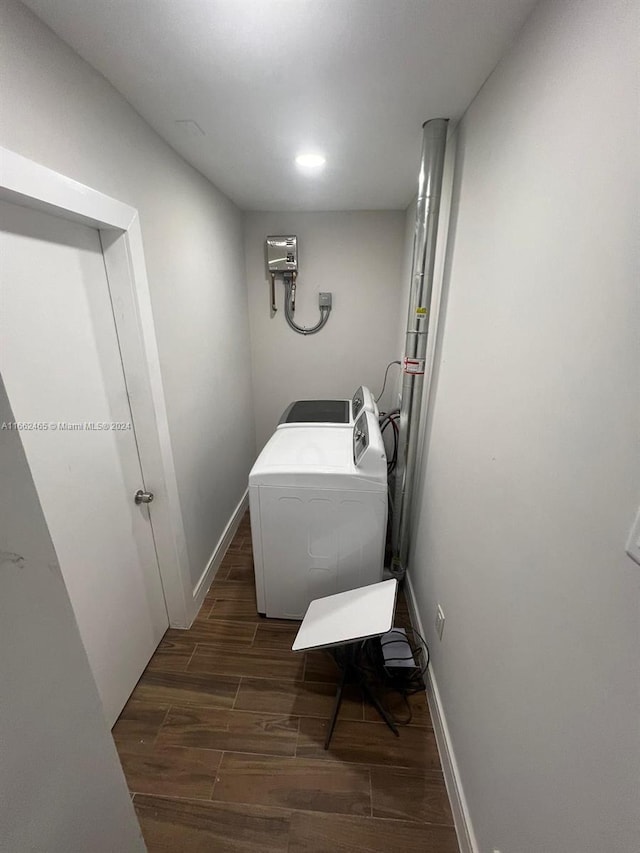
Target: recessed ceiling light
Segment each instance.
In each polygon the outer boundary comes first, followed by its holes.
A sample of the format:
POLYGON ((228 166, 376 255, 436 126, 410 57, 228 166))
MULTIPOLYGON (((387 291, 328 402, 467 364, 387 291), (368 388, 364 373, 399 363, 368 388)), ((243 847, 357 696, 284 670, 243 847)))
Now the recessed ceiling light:
POLYGON ((326 159, 323 154, 315 153, 302 153, 297 156, 295 161, 298 167, 304 170, 319 170, 325 165, 326 159))

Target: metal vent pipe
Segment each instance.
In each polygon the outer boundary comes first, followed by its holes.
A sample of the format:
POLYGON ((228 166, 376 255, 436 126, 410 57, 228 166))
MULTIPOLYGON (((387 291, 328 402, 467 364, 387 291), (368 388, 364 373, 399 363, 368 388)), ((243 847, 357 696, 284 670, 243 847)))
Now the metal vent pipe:
POLYGON ((448 119, 432 119, 423 124, 423 142, 419 178, 412 260, 411 285, 404 357, 398 453, 392 533, 393 553, 392 573, 401 578, 406 571, 409 547, 411 501, 415 477, 429 322, 433 283, 436 243, 443 174, 448 119))

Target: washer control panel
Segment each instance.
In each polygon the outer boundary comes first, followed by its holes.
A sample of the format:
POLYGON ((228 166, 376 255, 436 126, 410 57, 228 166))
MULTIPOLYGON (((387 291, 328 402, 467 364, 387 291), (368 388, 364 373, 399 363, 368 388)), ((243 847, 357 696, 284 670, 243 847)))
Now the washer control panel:
POLYGON ((352 404, 352 416, 354 421, 357 419, 364 405, 364 393, 361 385, 356 391, 353 396, 351 406, 352 404))
POLYGON ((367 421, 366 412, 362 412, 354 424, 353 437, 353 452, 355 464, 358 465, 369 445, 369 430, 367 421))

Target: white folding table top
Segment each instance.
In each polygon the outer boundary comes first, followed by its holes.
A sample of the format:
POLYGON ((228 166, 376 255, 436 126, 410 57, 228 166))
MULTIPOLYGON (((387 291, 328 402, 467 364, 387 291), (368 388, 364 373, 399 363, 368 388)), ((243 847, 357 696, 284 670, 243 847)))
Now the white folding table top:
POLYGON ((292 647, 292 651, 297 651, 341 645, 381 635, 392 628, 397 588, 397 580, 391 579, 360 588, 314 600, 309 606, 292 647))

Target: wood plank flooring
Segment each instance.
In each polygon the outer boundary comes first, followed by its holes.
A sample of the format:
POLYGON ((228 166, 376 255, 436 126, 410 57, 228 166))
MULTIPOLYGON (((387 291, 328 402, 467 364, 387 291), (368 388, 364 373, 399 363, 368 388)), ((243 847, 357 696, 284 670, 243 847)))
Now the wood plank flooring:
MULTIPOLYGON (((299 655, 290 651, 298 623, 264 619, 256 614, 249 517, 243 519, 191 630, 168 630, 112 731, 149 853, 270 853, 457 853, 458 847, 425 696, 411 696, 412 722, 395 738, 355 689, 348 689, 329 751, 323 749, 328 718, 332 710, 338 671, 330 656, 319 651, 299 655)), ((381 698, 399 720, 406 714, 406 706, 392 693, 381 698)), ((401 595, 396 612, 396 624, 408 624, 406 603, 401 595)))

